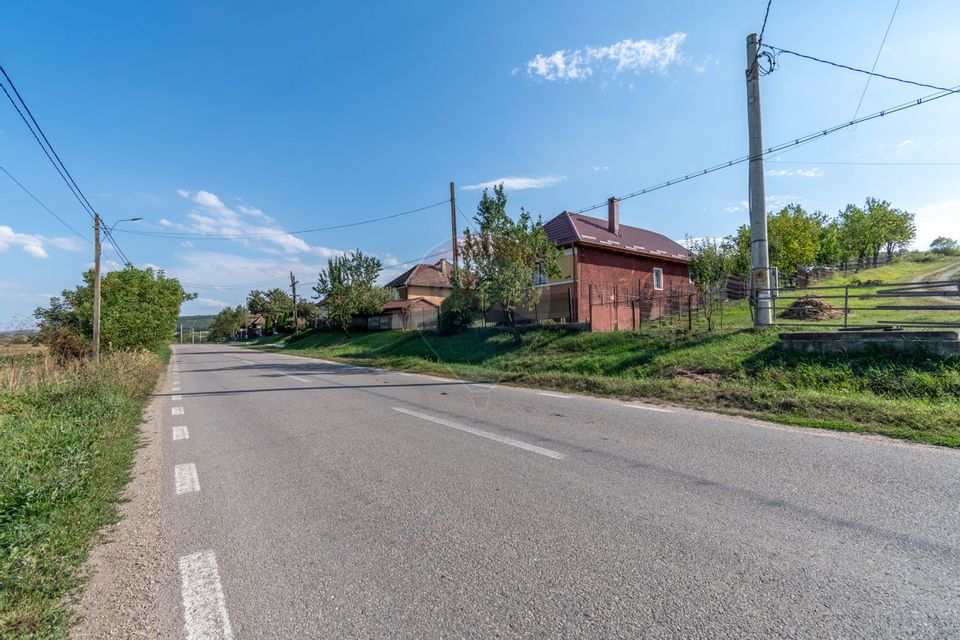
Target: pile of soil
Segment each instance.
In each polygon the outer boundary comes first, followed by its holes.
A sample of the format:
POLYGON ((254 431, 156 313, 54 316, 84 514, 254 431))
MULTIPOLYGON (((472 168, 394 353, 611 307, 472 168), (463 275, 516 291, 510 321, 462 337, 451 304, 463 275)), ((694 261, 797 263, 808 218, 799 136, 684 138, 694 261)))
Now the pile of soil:
POLYGON ((824 320, 842 317, 843 312, 835 308, 826 301, 820 298, 813 296, 807 296, 796 300, 780 314, 780 318, 802 320, 824 320))

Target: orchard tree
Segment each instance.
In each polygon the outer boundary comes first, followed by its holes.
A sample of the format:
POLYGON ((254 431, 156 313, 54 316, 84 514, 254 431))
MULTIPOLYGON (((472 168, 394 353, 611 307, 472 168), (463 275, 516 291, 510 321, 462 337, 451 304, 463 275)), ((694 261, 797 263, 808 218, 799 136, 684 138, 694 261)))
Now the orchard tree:
POLYGON ((729 273, 745 278, 749 277, 751 262, 751 232, 748 225, 741 225, 734 235, 728 236, 724 239, 724 251, 728 264, 728 269, 729 273))
POLYGON ((267 313, 270 318, 274 332, 285 325, 284 319, 292 313, 292 298, 284 289, 278 288, 270 289, 266 294, 266 307, 267 313))
POLYGON ((349 336, 352 319, 355 315, 372 315, 380 312, 390 297, 389 292, 375 284, 382 267, 380 260, 373 256, 364 255, 359 249, 351 254, 333 257, 328 260, 328 267, 319 273, 317 286, 312 287, 325 309, 329 319, 349 336))
POLYGON ((539 301, 542 291, 536 284, 535 275, 539 272, 548 279, 562 276, 559 265, 560 249, 549 240, 540 220, 533 221, 530 213, 522 208, 516 221, 506 213, 507 198, 502 183, 494 187, 492 196, 485 188, 473 219, 476 229, 466 228, 460 251, 462 273, 454 275, 471 283, 477 298, 484 307, 500 306, 517 345, 522 341, 516 325, 516 311, 532 309, 539 301))
POLYGON ((778 267, 781 273, 792 276, 796 275, 798 268, 811 265, 815 262, 820 248, 821 221, 817 214, 809 214, 798 204, 790 204, 775 214, 768 216, 768 235, 770 263, 778 267))
POLYGON ((944 236, 939 236, 930 243, 930 250, 934 253, 950 256, 960 255, 960 242, 954 239, 944 236))
POLYGON ((729 271, 730 262, 723 246, 709 240, 693 240, 689 247, 691 253, 688 265, 689 276, 697 291, 701 306, 708 323, 708 330, 713 331, 713 316, 720 294, 725 290, 729 271))

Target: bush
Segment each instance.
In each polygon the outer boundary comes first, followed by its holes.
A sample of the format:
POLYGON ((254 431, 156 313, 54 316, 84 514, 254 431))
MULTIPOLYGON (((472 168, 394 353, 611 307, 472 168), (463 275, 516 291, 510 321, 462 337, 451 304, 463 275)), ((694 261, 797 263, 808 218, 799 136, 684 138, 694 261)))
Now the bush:
POLYGON ((452 294, 443 300, 441 304, 438 330, 441 335, 452 335, 463 331, 471 326, 477 314, 478 307, 474 294, 459 288, 454 288, 452 294))
POLYGON ((90 344, 82 337, 71 329, 61 327, 43 332, 40 339, 41 343, 47 346, 49 352, 61 365, 72 361, 89 359, 92 352, 90 344))

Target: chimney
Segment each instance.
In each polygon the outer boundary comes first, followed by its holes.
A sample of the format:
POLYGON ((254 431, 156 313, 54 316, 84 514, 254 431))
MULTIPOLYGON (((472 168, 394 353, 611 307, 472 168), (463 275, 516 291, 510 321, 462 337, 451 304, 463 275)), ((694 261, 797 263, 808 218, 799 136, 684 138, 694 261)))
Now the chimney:
POLYGON ((619 228, 620 224, 619 219, 619 206, 620 200, 615 197, 610 197, 608 200, 608 230, 612 233, 619 236, 619 228))

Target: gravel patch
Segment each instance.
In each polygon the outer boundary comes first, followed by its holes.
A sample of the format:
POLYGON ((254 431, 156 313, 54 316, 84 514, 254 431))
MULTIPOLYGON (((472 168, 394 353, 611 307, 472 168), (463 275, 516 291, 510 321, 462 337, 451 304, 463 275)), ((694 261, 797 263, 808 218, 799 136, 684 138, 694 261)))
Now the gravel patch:
POLYGON ((171 561, 171 536, 168 524, 163 517, 163 494, 161 488, 161 471, 163 459, 161 425, 163 398, 157 397, 147 407, 141 430, 142 445, 137 454, 130 483, 124 492, 124 501, 119 506, 121 521, 102 530, 84 568, 89 579, 75 606, 81 620, 72 630, 71 637, 77 639, 104 638, 147 638, 176 637, 176 633, 166 627, 169 616, 162 615, 161 603, 170 602, 167 591, 177 584, 176 570, 171 561))

